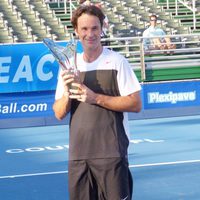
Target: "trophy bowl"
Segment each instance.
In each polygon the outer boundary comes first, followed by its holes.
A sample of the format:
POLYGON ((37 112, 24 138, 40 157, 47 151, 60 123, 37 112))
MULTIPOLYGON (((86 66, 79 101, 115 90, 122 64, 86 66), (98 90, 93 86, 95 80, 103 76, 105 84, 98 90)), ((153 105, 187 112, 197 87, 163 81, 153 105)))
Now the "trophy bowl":
MULTIPOLYGON (((43 42, 48 48, 51 52, 52 54, 55 58, 62 70, 67 70, 69 74, 74 74, 76 82, 78 82, 79 79, 78 74, 76 60, 77 51, 76 53, 77 45, 77 41, 75 40, 68 41, 66 47, 64 47, 55 43, 54 41, 48 38, 44 38, 43 41, 43 42)), ((71 86, 70 87, 71 89, 71 86)))

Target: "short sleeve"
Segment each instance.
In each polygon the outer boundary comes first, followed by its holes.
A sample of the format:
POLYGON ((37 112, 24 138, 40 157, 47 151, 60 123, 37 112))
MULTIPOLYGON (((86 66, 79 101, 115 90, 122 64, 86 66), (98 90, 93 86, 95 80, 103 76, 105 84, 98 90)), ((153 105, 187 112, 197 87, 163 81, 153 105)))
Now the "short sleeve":
POLYGON ((64 91, 63 81, 61 75, 60 71, 59 70, 58 79, 56 90, 55 99, 56 100, 57 100, 61 98, 62 98, 64 91))
POLYGON ((128 61, 127 61, 123 56, 119 65, 119 70, 117 75, 118 85, 121 97, 122 96, 126 96, 133 93, 138 91, 141 90, 141 86, 135 74, 128 61))

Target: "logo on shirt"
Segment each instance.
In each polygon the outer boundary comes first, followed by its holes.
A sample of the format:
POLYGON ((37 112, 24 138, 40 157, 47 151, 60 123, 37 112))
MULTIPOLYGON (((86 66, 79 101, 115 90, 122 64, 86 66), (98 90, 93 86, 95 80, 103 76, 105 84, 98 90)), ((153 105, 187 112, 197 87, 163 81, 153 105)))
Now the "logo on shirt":
POLYGON ((110 61, 106 61, 105 64, 110 64, 112 62, 110 61))

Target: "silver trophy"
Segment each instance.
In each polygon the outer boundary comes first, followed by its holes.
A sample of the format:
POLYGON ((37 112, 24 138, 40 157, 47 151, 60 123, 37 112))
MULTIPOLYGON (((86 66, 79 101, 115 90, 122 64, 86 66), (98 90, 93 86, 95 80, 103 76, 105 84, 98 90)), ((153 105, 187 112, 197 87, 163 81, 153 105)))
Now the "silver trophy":
POLYGON ((76 54, 77 42, 76 40, 72 40, 68 42, 66 47, 61 46, 57 44, 52 40, 48 38, 44 38, 43 41, 44 44, 48 47, 52 54, 55 58, 59 64, 62 69, 64 70, 68 70, 68 73, 73 74, 74 74, 76 79, 79 80, 78 75, 76 60, 76 54))

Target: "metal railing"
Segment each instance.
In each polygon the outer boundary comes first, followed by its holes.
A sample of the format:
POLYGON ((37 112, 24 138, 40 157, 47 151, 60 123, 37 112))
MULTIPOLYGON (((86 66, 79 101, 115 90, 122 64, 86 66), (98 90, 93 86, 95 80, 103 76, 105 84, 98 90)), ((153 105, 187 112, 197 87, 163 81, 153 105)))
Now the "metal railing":
MULTIPOLYGON (((187 8, 192 11, 193 15, 193 29, 196 30, 196 17, 197 11, 196 4, 196 0, 189 0, 191 1, 185 0, 174 0, 175 6, 175 14, 178 15, 178 3, 179 3, 187 8), (188 3, 189 2, 191 3, 188 3)), ((166 0, 167 9, 169 9, 170 5, 170 0, 166 0)), ((155 0, 156 3, 159 3, 159 0, 155 0)))
POLYGON ((193 29, 196 30, 196 10, 197 12, 195 0, 192 0, 191 5, 188 5, 187 1, 183 0, 185 1, 180 0, 176 0, 176 15, 178 15, 178 2, 185 6, 187 8, 192 11, 193 15, 193 29))
POLYGON ((71 16, 72 18, 72 13, 75 8, 76 10, 76 7, 73 2, 72 0, 61 0, 63 1, 59 0, 55 0, 56 3, 57 1, 58 7, 61 7, 61 3, 64 3, 64 12, 65 14, 68 13, 67 10, 67 5, 69 4, 70 17, 71 16))
MULTIPOLYGON (((144 37, 134 37, 118 38, 114 38, 102 39, 103 42, 107 41, 110 45, 106 46, 110 49, 117 51, 128 59, 131 64, 132 68, 140 73, 141 81, 148 81, 147 73, 154 70, 181 69, 191 68, 195 68, 197 73, 194 77, 200 77, 200 34, 181 34, 179 35, 168 35, 167 37, 171 38, 172 44, 175 44, 176 48, 175 49, 153 50, 154 49, 149 50, 145 50, 143 43, 144 37)), ((149 37, 150 40, 156 37, 149 37)))

